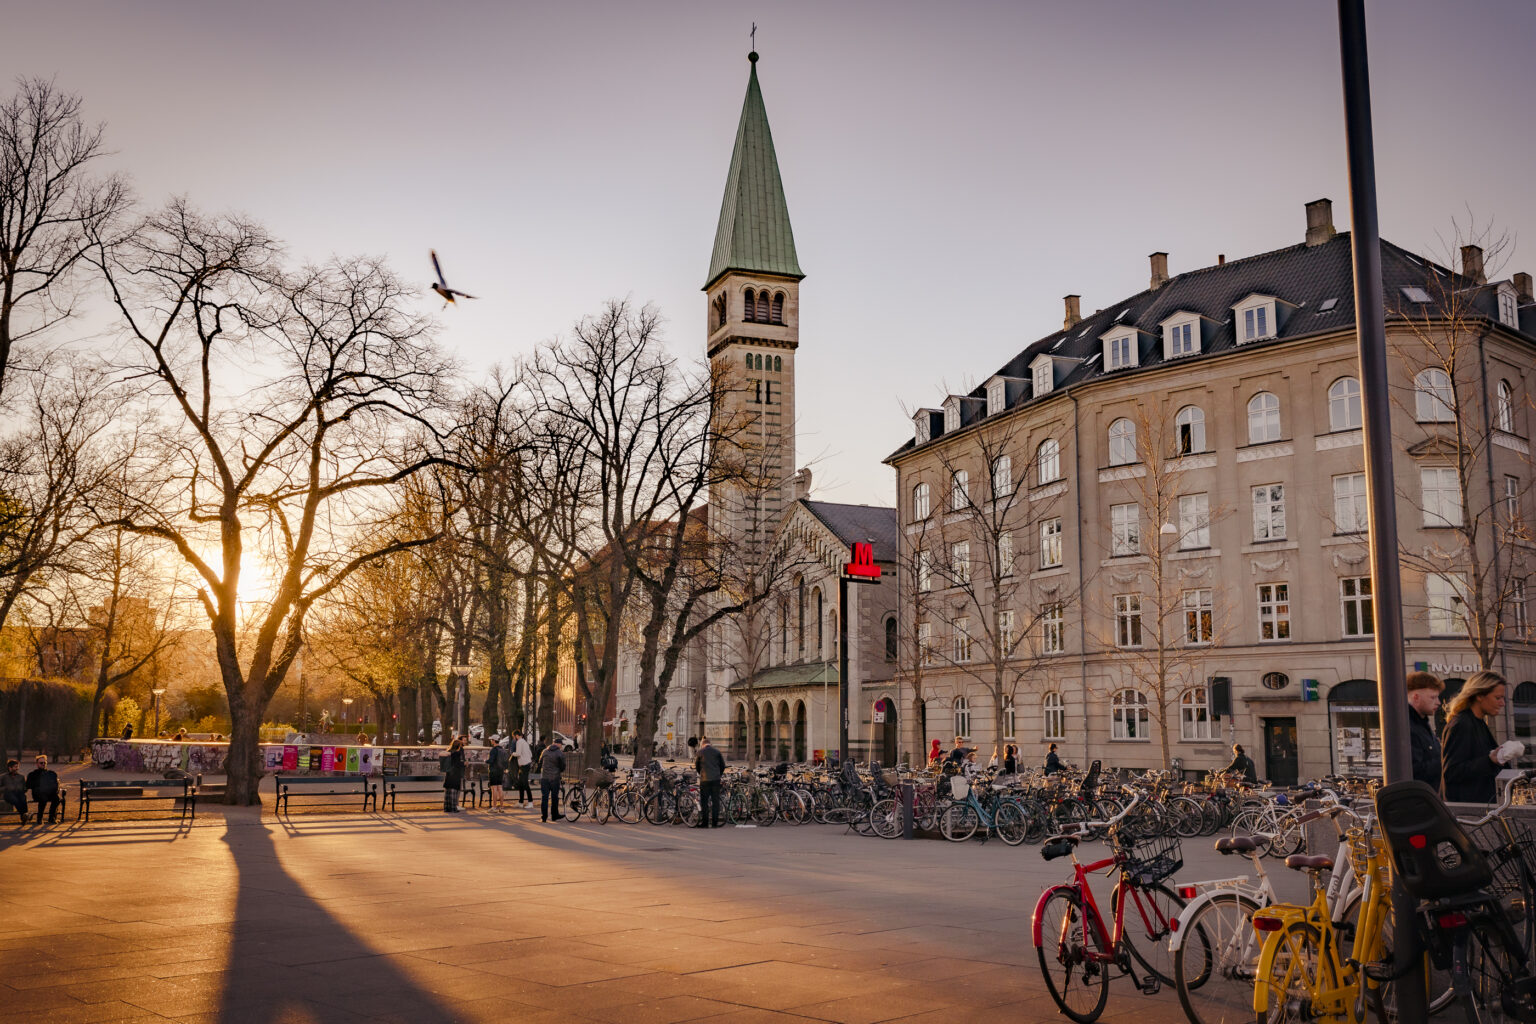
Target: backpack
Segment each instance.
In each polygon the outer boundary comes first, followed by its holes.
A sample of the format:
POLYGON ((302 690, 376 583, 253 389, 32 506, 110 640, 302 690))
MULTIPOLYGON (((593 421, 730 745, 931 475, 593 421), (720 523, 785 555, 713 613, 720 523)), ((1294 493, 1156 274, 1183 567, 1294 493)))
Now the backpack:
POLYGON ((600 766, 604 769, 610 772, 618 770, 618 759, 611 754, 600 759, 600 766))

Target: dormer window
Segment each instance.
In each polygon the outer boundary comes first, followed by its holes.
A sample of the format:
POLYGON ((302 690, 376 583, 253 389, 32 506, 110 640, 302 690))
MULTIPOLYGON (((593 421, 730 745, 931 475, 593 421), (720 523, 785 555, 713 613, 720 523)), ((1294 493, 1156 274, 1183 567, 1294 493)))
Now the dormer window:
POLYGON ((1506 326, 1515 329, 1519 329, 1518 304, 1516 293, 1508 283, 1501 283, 1498 292, 1498 314, 1500 322, 1506 326))
POLYGON ((1137 366, 1137 335, 1135 331, 1106 335, 1103 340, 1104 346, 1104 364, 1106 369, 1110 371, 1137 366))
POLYGON ((914 415, 915 443, 919 445, 924 444, 932 439, 932 410, 926 409, 921 409, 914 415))
POLYGON ((1201 335, 1199 317, 1187 314, 1180 314, 1162 321, 1164 336, 1164 358, 1170 360, 1196 354, 1201 350, 1201 335))
POLYGON ((944 404, 944 431, 948 433, 958 430, 961 424, 960 410, 958 401, 952 398, 944 404))
POLYGON ((1054 382, 1054 363, 1050 355, 1041 355, 1031 365, 1033 395, 1037 398, 1052 391, 1054 382))
POLYGON ((1259 306, 1249 308, 1243 311, 1242 329, 1244 341, 1252 341, 1269 337, 1271 333, 1269 323, 1272 319, 1269 306, 1259 306))
POLYGON ((1007 386, 1005 380, 999 379, 990 383, 987 388, 987 415, 993 415, 1003 410, 1006 406, 1006 394, 1007 386))
POLYGON ((1279 326, 1276 314, 1276 303, 1274 297, 1263 295, 1251 295, 1233 308, 1236 337, 1239 344, 1263 340, 1275 337, 1279 326))

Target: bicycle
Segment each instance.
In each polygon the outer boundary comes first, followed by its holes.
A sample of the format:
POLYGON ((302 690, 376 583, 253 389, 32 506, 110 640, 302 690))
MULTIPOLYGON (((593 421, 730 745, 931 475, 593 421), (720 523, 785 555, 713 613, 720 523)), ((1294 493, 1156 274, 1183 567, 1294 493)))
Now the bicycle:
POLYGON ((994 792, 984 802, 978 794, 978 786, 973 786, 962 776, 953 776, 950 783, 953 802, 944 812, 939 821, 940 831, 944 838, 953 842, 964 842, 977 832, 978 828, 985 829, 984 837, 995 832, 1007 845, 1016 846, 1023 843, 1029 831, 1029 824, 1024 810, 1017 802, 994 792))
POLYGON ((1104 1012, 1112 969, 1129 978, 1142 993, 1151 994, 1174 981, 1166 944, 1184 900, 1161 883, 1183 866, 1177 837, 1134 838, 1124 835, 1119 827, 1142 801, 1141 794, 1135 792, 1126 808, 1109 820, 1084 822, 1077 832, 1053 837, 1040 849, 1043 859, 1072 856, 1073 880, 1044 890, 1032 916, 1032 938, 1049 992, 1063 1013, 1080 1024, 1091 1024, 1104 1012), (1090 873, 1105 869, 1119 876, 1111 895, 1112 929, 1107 927, 1087 880, 1090 873), (1112 855, 1085 865, 1078 861, 1076 848, 1091 827, 1107 830, 1112 855), (1134 907, 1135 940, 1127 931, 1127 907, 1134 907), (1145 979, 1137 975, 1133 960, 1147 971, 1145 979))

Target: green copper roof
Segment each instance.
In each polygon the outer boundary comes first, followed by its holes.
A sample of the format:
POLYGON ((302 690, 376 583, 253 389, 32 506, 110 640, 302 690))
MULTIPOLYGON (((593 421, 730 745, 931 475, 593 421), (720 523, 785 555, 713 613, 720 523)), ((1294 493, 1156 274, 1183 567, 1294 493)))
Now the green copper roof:
POLYGON ((731 270, 767 273, 802 279, 772 137, 756 73, 756 53, 752 53, 750 76, 730 164, 718 227, 705 288, 722 275, 731 270))

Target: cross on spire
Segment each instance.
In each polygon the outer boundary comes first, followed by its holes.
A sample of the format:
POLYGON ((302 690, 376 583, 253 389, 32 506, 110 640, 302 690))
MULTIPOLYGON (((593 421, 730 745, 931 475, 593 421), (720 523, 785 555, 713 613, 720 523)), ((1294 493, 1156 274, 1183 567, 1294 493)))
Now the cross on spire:
POLYGON ((751 47, 754 52, 755 50, 755 38, 756 26, 754 21, 749 34, 751 38, 751 47))

